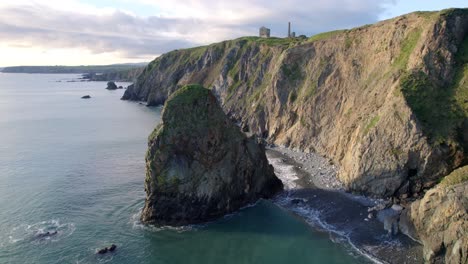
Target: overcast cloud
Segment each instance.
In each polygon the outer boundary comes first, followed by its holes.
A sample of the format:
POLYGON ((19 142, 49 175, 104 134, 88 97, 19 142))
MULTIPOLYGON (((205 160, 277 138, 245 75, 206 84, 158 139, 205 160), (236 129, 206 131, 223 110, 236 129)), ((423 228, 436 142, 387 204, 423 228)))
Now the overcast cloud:
POLYGON ((11 47, 31 47, 47 49, 68 48, 83 49, 96 54, 112 52, 124 58, 145 60, 174 49, 200 45, 247 35, 256 35, 260 26, 271 27, 273 35, 284 37, 286 33, 288 20, 293 23, 293 29, 299 34, 309 35, 325 31, 352 27, 375 22, 385 10, 385 6, 393 5, 393 0, 342 0, 310 1, 304 0, 282 1, 260 0, 250 1, 244 0, 226 1, 202 0, 180 1, 139 0, 131 2, 120 0, 121 6, 109 8, 93 6, 76 0, 65 1, 48 1, 47 5, 36 1, 19 1, 14 4, 0 4, 0 40, 11 47), (133 5, 131 11, 124 8, 130 4, 133 5), (147 15, 149 10, 154 10, 153 16, 147 15))

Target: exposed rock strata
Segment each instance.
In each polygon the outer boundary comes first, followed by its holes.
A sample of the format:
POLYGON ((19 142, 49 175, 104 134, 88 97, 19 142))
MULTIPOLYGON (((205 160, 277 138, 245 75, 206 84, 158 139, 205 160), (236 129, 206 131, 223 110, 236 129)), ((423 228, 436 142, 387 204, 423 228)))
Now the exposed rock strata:
POLYGON ((247 138, 231 120, 225 115, 211 91, 197 85, 189 85, 174 93, 166 103, 162 115, 162 125, 158 126, 149 138, 149 147, 146 158, 147 175, 145 182, 147 197, 141 218, 143 222, 161 225, 184 225, 208 221, 232 212, 261 198, 268 198, 282 189, 282 182, 275 176, 273 168, 268 162, 263 145, 258 144, 256 138, 247 138))
POLYGON ((468 49, 468 9, 454 9, 437 12, 419 12, 355 29, 316 35, 308 40, 294 39, 273 39, 243 38, 202 47, 170 52, 161 56, 148 65, 134 84, 126 90, 123 99, 145 101, 150 105, 163 104, 170 95, 185 84, 198 83, 210 88, 218 97, 225 112, 240 123, 242 129, 266 137, 273 143, 307 151, 314 151, 331 159, 340 166, 339 178, 349 190, 380 196, 411 196, 420 194, 422 190, 435 185, 439 179, 455 168, 466 163, 466 149, 467 117, 468 57, 462 53, 468 49))
POLYGON ((428 191, 421 200, 412 203, 410 207, 404 211, 403 215, 399 220, 404 223, 404 228, 400 228, 405 233, 422 241, 424 248, 424 257, 427 263, 468 263, 468 180, 468 165, 455 171, 445 180, 436 187, 428 191), (465 178, 464 182, 452 184, 449 179, 460 174, 465 178))

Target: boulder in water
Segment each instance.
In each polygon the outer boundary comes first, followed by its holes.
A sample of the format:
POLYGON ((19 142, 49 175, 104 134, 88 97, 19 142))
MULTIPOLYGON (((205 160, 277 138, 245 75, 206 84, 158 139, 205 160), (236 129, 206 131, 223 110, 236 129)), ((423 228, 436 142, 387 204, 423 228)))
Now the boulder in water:
POLYGON ((116 83, 111 81, 107 83, 107 85, 106 89, 110 90, 114 90, 118 89, 117 85, 115 84, 116 83))
POLYGON ((115 251, 117 247, 115 244, 112 244, 109 248, 107 247, 101 249, 97 251, 97 254, 106 254, 106 253, 115 251))
POLYGON ((89 95, 85 95, 80 98, 82 99, 89 99, 92 97, 89 95))

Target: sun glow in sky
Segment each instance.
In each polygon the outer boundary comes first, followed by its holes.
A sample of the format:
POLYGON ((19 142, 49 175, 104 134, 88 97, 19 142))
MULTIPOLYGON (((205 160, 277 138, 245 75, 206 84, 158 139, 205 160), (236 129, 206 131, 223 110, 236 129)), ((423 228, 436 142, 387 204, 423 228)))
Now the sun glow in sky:
POLYGON ((0 66, 27 65, 76 65, 103 64, 150 61, 160 54, 174 49, 191 47, 248 35, 257 35, 259 27, 264 25, 272 29, 272 35, 285 37, 288 21, 292 21, 294 31, 308 36, 325 31, 355 27, 419 10, 438 10, 453 7, 467 7, 466 0, 414 0, 410 1, 398 0, 323 0, 319 1, 299 0, 280 1, 262 0, 201 0, 179 1, 155 0, 55 0, 41 1, 35 0, 0 1, 0 66))

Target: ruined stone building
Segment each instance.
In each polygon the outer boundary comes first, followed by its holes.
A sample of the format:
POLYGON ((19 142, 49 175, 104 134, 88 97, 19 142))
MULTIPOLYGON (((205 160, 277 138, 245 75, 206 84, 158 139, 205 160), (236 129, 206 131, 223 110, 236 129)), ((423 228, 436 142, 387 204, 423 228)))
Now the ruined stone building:
POLYGON ((259 36, 263 38, 269 38, 270 36, 270 29, 263 26, 262 26, 259 31, 259 36))

